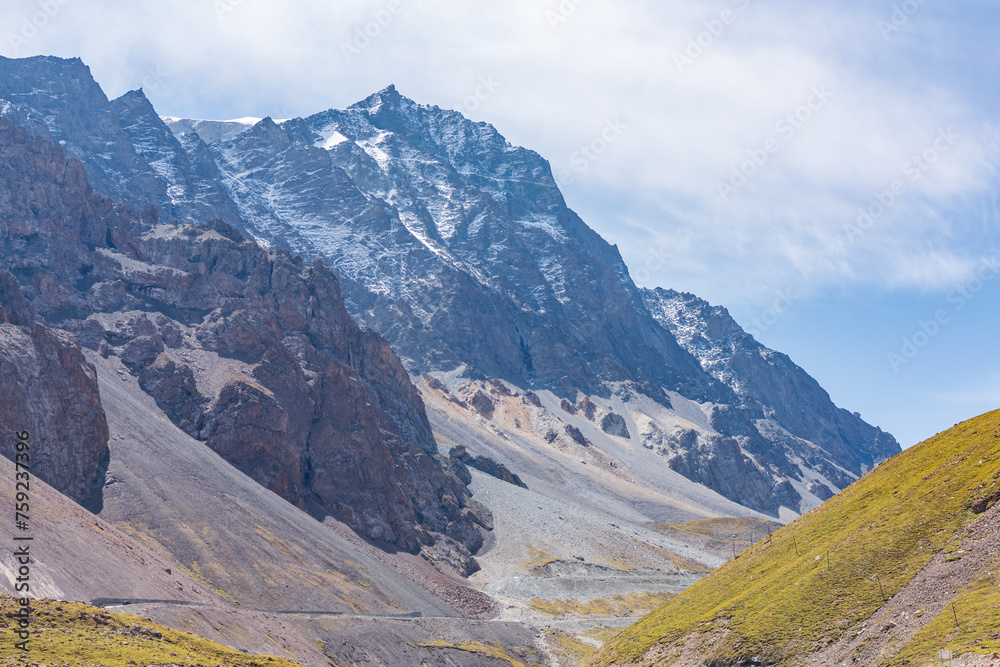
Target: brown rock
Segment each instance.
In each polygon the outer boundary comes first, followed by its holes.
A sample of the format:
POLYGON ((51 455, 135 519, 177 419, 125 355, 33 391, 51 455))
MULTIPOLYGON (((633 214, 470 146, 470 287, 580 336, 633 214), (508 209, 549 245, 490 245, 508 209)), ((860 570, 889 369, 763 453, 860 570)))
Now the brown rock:
POLYGON ((179 427, 190 435, 197 437, 203 420, 202 416, 208 400, 198 389, 193 372, 189 366, 180 365, 166 353, 162 353, 154 362, 143 369, 139 376, 140 387, 152 396, 160 407, 179 427))
POLYGON ((507 467, 488 457, 482 456, 475 456, 468 452, 464 445, 455 446, 448 455, 453 462, 474 468, 505 482, 527 489, 527 485, 515 474, 510 471, 507 467))
POLYGON ((101 460, 107 456, 108 427, 99 396, 95 370, 84 358, 79 344, 68 333, 48 328, 35 321, 34 312, 16 289, 16 279, 7 271, 0 271, 0 376, 0 453, 13 461, 17 454, 15 433, 29 431, 29 463, 32 473, 76 501, 86 498, 97 475, 101 460), (12 321, 29 323, 21 326, 12 321))
POLYGON ((495 405, 490 397, 481 391, 477 391, 467 402, 480 414, 487 419, 491 419, 495 411, 495 405))
POLYGON ((991 507, 1000 500, 1000 492, 991 496, 977 499, 972 503, 972 510, 974 514, 981 514, 986 512, 991 507))
POLYGON ((578 409, 588 420, 593 421, 598 407, 586 396, 578 403, 578 409))
POLYGON ((238 376, 231 379, 221 390, 214 404, 204 417, 206 424, 200 435, 212 449, 249 476, 278 494, 294 502, 302 496, 301 470, 302 460, 299 444, 285 437, 289 429, 287 415, 271 392, 246 377, 238 376))
POLYGON ((582 446, 587 447, 591 444, 577 427, 570 425, 566 425, 564 431, 575 442, 582 446))
POLYGON ((163 343, 158 336, 139 336, 131 340, 125 345, 121 355, 122 362, 135 373, 153 363, 164 349, 163 343))
POLYGON ((603 417, 600 424, 601 429, 606 433, 618 437, 629 438, 631 437, 624 418, 616 413, 610 412, 603 417))
POLYGON ((105 355, 118 354, 170 418, 259 482, 319 515, 331 514, 348 522, 359 534, 410 550, 438 553, 467 571, 475 566, 471 556, 483 543, 477 527, 485 525, 460 478, 439 457, 421 397, 387 342, 376 333, 361 330, 346 313, 338 279, 321 261, 310 266, 283 251, 262 249, 221 220, 198 225, 161 221, 155 209, 138 212, 93 194, 78 163, 64 158, 59 148, 0 121, 0 260, 16 269, 27 299, 50 324, 70 323, 105 355), (243 373, 232 378, 214 395, 201 396, 195 379, 216 369, 185 367, 164 352, 165 344, 172 349, 197 347, 243 363, 243 373), (103 334, 89 320, 103 321, 103 334))
POLYGON ((541 401, 537 394, 533 392, 528 392, 523 397, 526 402, 537 407, 542 407, 541 401))

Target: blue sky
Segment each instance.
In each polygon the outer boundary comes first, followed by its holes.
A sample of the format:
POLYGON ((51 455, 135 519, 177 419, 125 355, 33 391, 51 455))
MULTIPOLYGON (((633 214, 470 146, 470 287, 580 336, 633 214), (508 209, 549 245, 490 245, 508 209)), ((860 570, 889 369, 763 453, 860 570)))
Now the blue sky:
POLYGON ((390 83, 418 102, 452 108, 493 124, 512 142, 534 149, 549 159, 571 206, 622 252, 638 284, 682 289, 728 307, 737 320, 770 346, 787 353, 828 388, 835 401, 895 434, 906 447, 975 414, 1000 407, 1000 369, 995 332, 1000 321, 1000 276, 988 268, 1000 254, 997 192, 1000 157, 1000 50, 994 46, 1000 8, 986 1, 894 0, 853 3, 740 0, 547 0, 377 1, 177 0, 165 3, 88 0, 9 0, 0 23, 0 53, 12 57, 42 54, 83 57, 110 97, 141 86, 164 115, 212 118, 254 116, 291 117, 351 104, 390 83))

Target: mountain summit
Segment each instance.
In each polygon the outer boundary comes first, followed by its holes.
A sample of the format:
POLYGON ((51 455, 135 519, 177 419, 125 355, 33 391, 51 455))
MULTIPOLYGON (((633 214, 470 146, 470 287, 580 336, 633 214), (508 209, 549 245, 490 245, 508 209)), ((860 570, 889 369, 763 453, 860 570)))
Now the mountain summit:
POLYGON ((591 400, 609 420, 590 437, 557 426, 552 437, 538 423, 532 427, 547 446, 573 448, 590 442, 626 467, 633 467, 603 434, 628 434, 626 447, 641 469, 674 471, 745 507, 775 516, 798 514, 832 495, 900 449, 894 438, 835 405, 811 378, 785 357, 762 347, 732 321, 727 336, 713 339, 713 316, 706 304, 637 288, 618 252, 569 209, 545 160, 535 152, 509 144, 491 125, 470 121, 458 112, 417 104, 390 86, 351 107, 284 121, 204 121, 157 116, 140 90, 109 102, 78 62, 36 58, 0 61, 0 96, 6 116, 61 143, 69 155, 80 157, 97 191, 137 207, 156 206, 163 216, 195 223, 223 217, 265 246, 286 248, 310 261, 321 258, 337 272, 348 311, 357 321, 385 335, 414 377, 435 377, 453 390, 477 384, 490 401, 488 381, 501 381, 514 393, 548 392, 572 405, 591 400), (704 332, 697 342, 681 333, 681 320, 704 332), (698 352, 706 344, 718 350, 709 356, 698 352), (64 94, 69 88, 85 92, 83 97, 64 94))

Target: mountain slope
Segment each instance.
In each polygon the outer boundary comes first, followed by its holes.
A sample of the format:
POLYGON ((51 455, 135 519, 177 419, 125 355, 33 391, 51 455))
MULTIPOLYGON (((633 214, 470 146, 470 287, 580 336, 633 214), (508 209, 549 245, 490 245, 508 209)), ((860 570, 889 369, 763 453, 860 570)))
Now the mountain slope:
MULTIPOLYGON (((176 567, 176 562, 157 553, 105 520, 97 518, 45 483, 35 478, 30 485, 30 503, 34 520, 29 522, 29 532, 16 531, 12 521, 0 526, 0 534, 7 543, 13 545, 15 537, 29 535, 33 538, 29 547, 32 557, 29 583, 31 596, 90 601, 97 598, 120 598, 171 599, 190 602, 209 603, 223 602, 210 589, 176 567)), ((13 560, 5 560, 0 566, 0 589, 9 594, 16 594, 17 576, 13 560)), ((16 479, 14 462, 0 456, 0 474, 11 480, 16 479)), ((15 489, 13 484, 4 484, 0 499, 10 506, 14 505, 15 489)))
POLYGON ((1000 524, 1000 412, 993 412, 963 423, 893 458, 828 502, 790 524, 643 619, 610 642, 593 664, 735 665, 748 664, 825 665, 854 660, 871 665, 920 664, 934 658, 939 648, 952 648, 956 654, 989 655, 1000 649, 998 606, 1000 524))
MULTIPOLYGON (((19 639, 17 632, 4 622, 0 628, 0 656, 4 665, 25 664, 22 657, 29 654, 33 664, 57 664, 66 667, 87 667, 98 664, 108 667, 126 667, 134 665, 185 664, 210 664, 231 667, 258 667, 263 663, 275 667, 302 667, 298 662, 264 655, 248 655, 178 630, 173 630, 130 614, 112 612, 80 603, 49 600, 34 600, 32 605, 35 636, 28 642, 28 654, 14 648, 19 639)), ((0 614, 12 617, 20 608, 15 599, 4 596, 0 600, 0 614)))
POLYGON ((201 226, 159 223, 154 210, 140 213, 94 194, 79 163, 65 159, 60 148, 0 118, 0 158, 8 197, 3 201, 0 258, 20 282, 29 301, 49 324, 73 331, 84 346, 118 358, 177 425, 206 444, 263 485, 318 516, 332 515, 352 525, 362 534, 415 552, 425 547, 464 572, 476 569, 470 555, 483 541, 478 529, 489 522, 468 499, 468 491, 436 454, 430 427, 418 394, 386 342, 373 332, 360 330, 345 312, 337 279, 320 261, 310 267, 283 251, 265 251, 221 221, 201 226))
POLYGON ((816 472, 831 483, 832 489, 817 478, 810 482, 810 490, 824 500, 882 461, 898 453, 898 445, 892 437, 845 410, 836 407, 825 390, 810 376, 785 355, 766 348, 738 325, 725 308, 711 305, 691 294, 658 288, 642 290, 646 305, 657 320, 674 334, 680 344, 694 356, 708 373, 731 389, 743 406, 756 415, 755 425, 774 442, 796 439, 813 443, 818 447, 798 449, 803 455, 803 473, 816 472))

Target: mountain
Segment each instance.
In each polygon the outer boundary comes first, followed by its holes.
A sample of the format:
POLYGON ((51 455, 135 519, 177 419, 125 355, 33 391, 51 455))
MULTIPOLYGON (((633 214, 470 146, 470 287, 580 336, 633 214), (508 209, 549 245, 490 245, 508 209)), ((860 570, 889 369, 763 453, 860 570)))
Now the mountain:
MULTIPOLYGON (((44 547, 32 555, 32 595, 56 598, 154 600, 131 608, 174 628, 184 628, 242 650, 286 656, 312 667, 359 653, 388 665, 447 654, 455 665, 490 664, 462 647, 485 641, 529 662, 535 657, 531 630, 519 624, 470 622, 496 614, 494 602, 458 577, 479 567, 473 559, 490 527, 489 513, 470 498, 465 464, 437 455, 421 397, 384 339, 357 327, 344 311, 336 278, 320 261, 308 266, 281 250, 264 250, 221 221, 197 225, 159 220, 154 210, 140 212, 98 195, 89 187, 84 167, 47 138, 0 120, 0 263, 0 340, 0 359, 6 378, 0 421, 10 432, 28 431, 34 474, 57 488, 36 481, 31 485, 32 535, 44 547), (373 646, 368 615, 407 616, 406 626, 386 631, 373 646), (433 643, 451 637, 454 648, 433 643)), ((0 587, 13 594, 17 575, 7 569, 0 587)), ((17 444, 9 439, 3 453, 14 460, 17 444)), ((1 466, 13 480, 13 462, 1 466)), ((13 484, 4 492, 13 504, 13 484)), ((13 523, 2 529, 12 539, 13 523)))
POLYGON ((212 152, 248 225, 264 238, 289 244, 299 254, 325 257, 343 276, 348 307, 358 319, 386 334, 414 374, 462 369, 470 379, 500 379, 522 389, 547 388, 572 401, 633 391, 671 408, 671 394, 717 409, 708 429, 673 430, 661 424, 650 430, 646 443, 663 451, 666 465, 751 508, 777 515, 781 505, 797 512, 813 506, 900 449, 893 439, 850 414, 840 412, 810 378, 809 394, 797 393, 808 377, 790 363, 743 380, 769 386, 770 396, 741 395, 729 382, 716 377, 682 346, 631 280, 619 254, 568 209, 544 160, 533 152, 511 146, 490 126, 469 121, 459 114, 413 103, 390 87, 351 107, 278 123, 269 120, 212 134, 213 142, 198 141, 199 121, 168 121, 181 143, 212 152), (736 489, 723 480, 740 470, 744 488, 736 489), (823 427, 808 425, 813 415, 823 415, 823 427))
POLYGON ((857 663, 867 665, 931 664, 940 649, 949 649, 967 665, 993 665, 1000 650, 997 558, 1000 542, 1000 411, 967 421, 912 448, 884 464, 839 495, 765 539, 613 639, 591 665, 821 665, 857 663))
MULTIPOLYGON (((8 198, 3 202, 0 259, 22 285, 26 298, 48 324, 74 332, 83 345, 106 357, 114 356, 177 425, 281 497, 320 516, 331 515, 352 525, 363 535, 412 551, 433 550, 465 573, 476 569, 471 555, 482 543, 480 529, 489 525, 446 460, 439 460, 420 397, 386 341, 373 332, 359 330, 344 310, 336 277, 319 261, 310 266, 282 251, 265 251, 222 221, 201 225, 159 223, 154 210, 140 213, 94 194, 79 162, 67 161, 58 147, 0 118, 0 155, 8 198)), ((89 484, 97 468, 93 456, 77 483, 89 484)), ((96 394, 92 376, 69 380, 96 394)), ((101 422, 74 420, 80 429, 101 422)), ((62 383, 49 388, 74 393, 62 383)), ((29 412, 43 407, 42 398, 29 412)))
MULTIPOLYGON (((140 90, 109 102, 80 61, 50 58, 0 59, 0 113, 36 133, 44 133, 81 160, 97 191, 141 210, 154 205, 162 216, 195 223, 222 217, 264 246, 288 249, 310 261, 321 258, 338 274, 348 313, 387 338, 413 376, 460 371, 469 382, 503 381, 523 392, 546 389, 571 402, 642 395, 668 410, 693 402, 706 416, 680 425, 645 415, 630 436, 660 455, 658 463, 747 507, 774 516, 793 516, 816 505, 900 449, 893 438, 841 409, 799 368, 771 357, 727 375, 704 365, 708 360, 684 347, 650 293, 635 286, 616 248, 603 240, 567 206, 544 158, 510 144, 492 127, 436 107, 419 105, 389 87, 348 108, 290 120, 208 121, 158 116, 140 90)), ((688 304, 689 317, 699 318, 698 304, 688 304)))
POLYGON ((33 417, 40 436, 88 443, 79 451, 55 448, 48 480, 123 534, 182 566, 214 592, 210 607, 152 606, 141 613, 173 627, 189 627, 229 646, 290 657, 308 665, 340 662, 494 664, 500 654, 523 664, 597 638, 692 584, 776 527, 812 509, 900 450, 893 437, 836 407, 817 383, 785 356, 761 346, 722 310, 688 295, 636 287, 618 252, 568 208, 543 157, 508 143, 492 126, 407 99, 391 86, 355 105, 296 119, 201 120, 160 115, 140 90, 109 101, 81 61, 44 58, 0 59, 0 256, 8 323, 0 323, 0 361, 38 384, 18 405, 63 410, 33 417), (333 613, 423 613, 422 620, 287 618, 308 607, 333 613), (70 385, 78 401, 52 402, 70 385), (66 434, 47 426, 65 419, 66 434))
MULTIPOLYGON (((680 344, 696 358, 707 372, 731 389, 744 409, 756 415, 755 424, 759 432, 772 442, 798 441, 797 453, 803 457, 803 472, 811 478, 808 489, 823 501, 833 496, 834 490, 846 487, 876 464, 898 453, 899 447, 892 436, 862 421, 858 415, 836 407, 825 390, 810 376, 785 355, 764 347, 734 321, 725 308, 711 305, 691 294, 658 288, 643 290, 646 305, 657 321, 673 333, 680 344), (864 450, 851 445, 856 442, 871 443, 864 450)), ((771 447, 769 443, 753 453, 766 457, 771 447)))

